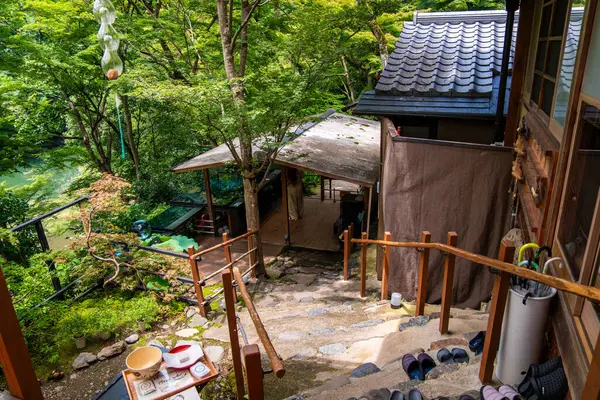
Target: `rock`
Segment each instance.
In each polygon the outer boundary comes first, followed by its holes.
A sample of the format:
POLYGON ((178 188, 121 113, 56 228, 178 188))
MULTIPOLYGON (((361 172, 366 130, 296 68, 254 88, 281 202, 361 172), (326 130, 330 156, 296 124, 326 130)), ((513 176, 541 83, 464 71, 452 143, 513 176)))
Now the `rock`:
POLYGON ((166 330, 170 329, 170 325, 166 324, 164 324, 160 327, 164 330, 166 330))
POLYGON ((308 392, 312 395, 316 395, 322 392, 327 391, 334 390, 351 383, 350 378, 343 376, 335 378, 330 381, 326 384, 313 389, 308 392))
POLYGON ((311 357, 315 357, 317 355, 317 351, 313 348, 309 347, 304 347, 298 352, 292 356, 292 359, 301 360, 311 357))
POLYGON ((190 318, 197 314, 198 314, 199 311, 197 307, 188 307, 185 312, 186 312, 186 318, 190 318))
POLYGON ((75 359, 72 364, 72 368, 73 370, 77 370, 89 367, 89 365, 98 361, 98 357, 95 355, 91 353, 85 352, 81 352, 75 359))
POLYGON ((137 334, 133 334, 125 338, 125 342, 130 345, 136 343, 139 339, 139 335, 137 334))
POLYGON ((125 341, 119 341, 111 345, 103 348, 97 355, 98 360, 103 361, 111 357, 118 355, 122 353, 126 350, 127 346, 125 341))
POLYGON ((283 400, 304 400, 304 397, 297 395, 292 395, 294 396, 290 396, 283 400))
POLYGON ((223 326, 218 328, 216 327, 212 327, 208 329, 203 333, 203 337, 207 339, 211 339, 220 341, 225 342, 230 342, 229 331, 227 326, 223 326))
POLYGON ((366 397, 371 400, 389 400, 391 396, 391 392, 389 389, 385 388, 382 388, 378 389, 374 389, 367 392, 366 397))
POLYGON ((426 376, 426 378, 431 379, 436 379, 443 375, 443 374, 454 371, 458 369, 460 364, 456 364, 453 363, 449 364, 442 364, 438 365, 429 372, 426 376))
POLYGON ((302 332, 298 331, 289 331, 287 332, 282 332, 278 337, 279 340, 284 341, 293 341, 298 340, 306 336, 306 334, 302 332))
POLYGON ((313 333, 318 334, 328 334, 334 332, 335 329, 333 328, 325 327, 323 328, 316 328, 312 330, 313 333))
POLYGON ((364 364, 363 364, 358 367, 354 369, 350 375, 350 377, 356 378, 360 378, 375 373, 382 371, 381 370, 376 364, 369 362, 364 364))
POLYGON ((420 316, 412 318, 411 318, 406 322, 402 322, 399 326, 399 331, 401 332, 405 330, 410 327, 420 326, 424 326, 425 325, 429 322, 430 318, 430 317, 426 315, 427 316, 420 316))
POLYGON ((328 310, 324 308, 319 308, 311 310, 310 310, 306 313, 310 316, 316 316, 328 313, 328 310))
POLYGON ((315 280, 316 279, 316 275, 312 274, 292 274, 294 275, 290 275, 287 277, 300 285, 308 286, 312 284, 315 280))
POLYGON ((375 320, 370 320, 354 324, 351 325, 350 328, 361 328, 374 326, 382 323, 386 321, 382 319, 373 319, 375 320))
POLYGON ((356 301, 346 301, 342 304, 345 307, 353 308, 351 307, 356 304, 356 301))
POLYGON ((440 317, 440 312, 433 312, 429 314, 428 315, 430 319, 431 320, 435 319, 439 319, 440 317))
POLYGON ((267 268, 266 269, 266 273, 269 278, 279 279, 280 278, 284 275, 284 270, 279 265, 275 266, 274 266, 267 268))
POLYGON ((223 359, 225 352, 224 348, 220 346, 207 346, 204 350, 205 353, 210 360, 215 363, 218 363, 223 359))
POLYGON ((346 349, 346 348, 343 344, 339 343, 335 344, 332 344, 319 347, 319 352, 323 354, 324 355, 335 355, 343 353, 346 349))
POLYGON ((199 333, 197 329, 193 328, 185 328, 187 329, 182 329, 178 331, 175 332, 175 335, 179 337, 186 338, 192 337, 199 333))
POLYGON ((258 304, 261 307, 273 307, 280 303, 272 296, 265 296, 265 298, 259 301, 258 304))
POLYGON ((301 266, 303 267, 298 267, 298 272, 304 274, 317 274, 323 271, 321 268, 311 267, 301 266))
POLYGON ((461 338, 459 338, 453 337, 455 338, 450 338, 438 340, 431 343, 430 348, 430 350, 437 350, 443 348, 447 348, 450 346, 461 346, 465 347, 469 346, 465 339, 461 338))
POLYGON ((311 302, 315 299, 311 296, 303 296, 305 297, 300 297, 300 298, 296 300, 299 302, 311 302))
POLYGON ((378 305, 384 305, 389 303, 389 300, 385 299, 383 300, 381 300, 376 303, 378 305))
POLYGON ((194 314, 191 318, 190 322, 187 324, 188 328, 192 328, 201 327, 208 323, 208 320, 200 315, 201 314, 194 314))

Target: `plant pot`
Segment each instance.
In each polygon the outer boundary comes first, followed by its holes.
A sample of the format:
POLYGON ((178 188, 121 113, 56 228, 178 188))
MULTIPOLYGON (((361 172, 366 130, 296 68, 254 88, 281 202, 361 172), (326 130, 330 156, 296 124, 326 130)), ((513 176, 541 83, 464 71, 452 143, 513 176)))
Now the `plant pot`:
POLYGON ((137 323, 138 329, 140 333, 145 333, 146 325, 147 324, 143 321, 138 320, 137 323))
POLYGON ((75 337, 73 338, 75 345, 77 349, 81 349, 85 348, 87 343, 85 335, 80 337, 75 337))
POLYGON ((98 334, 98 337, 102 340, 109 340, 112 335, 112 333, 110 332, 102 332, 98 334))

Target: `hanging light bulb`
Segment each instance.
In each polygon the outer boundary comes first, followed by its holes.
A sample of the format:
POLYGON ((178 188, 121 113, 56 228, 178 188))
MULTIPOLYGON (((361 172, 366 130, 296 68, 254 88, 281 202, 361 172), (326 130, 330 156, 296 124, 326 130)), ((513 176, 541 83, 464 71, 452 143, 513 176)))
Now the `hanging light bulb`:
POLYGON ((118 33, 111 24, 102 23, 99 30, 97 34, 97 38, 103 48, 111 50, 117 50, 120 42, 118 33))
POLYGON ((104 73, 109 80, 115 80, 122 74, 123 68, 123 64, 116 50, 105 49, 103 56, 101 60, 101 65, 104 73))
POLYGON ((115 22, 116 16, 116 9, 110 0, 95 0, 93 6, 93 13, 95 18, 98 23, 106 23, 111 24, 115 22))

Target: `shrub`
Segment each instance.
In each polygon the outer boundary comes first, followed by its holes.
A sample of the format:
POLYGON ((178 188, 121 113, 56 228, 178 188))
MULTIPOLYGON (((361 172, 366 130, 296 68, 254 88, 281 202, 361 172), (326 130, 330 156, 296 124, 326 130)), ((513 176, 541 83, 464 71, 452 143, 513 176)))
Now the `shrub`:
POLYGON ((153 297, 145 296, 140 296, 129 301, 126 305, 126 309, 124 310, 126 322, 129 324, 134 324, 138 321, 143 321, 148 329, 151 324, 157 321, 161 312, 161 307, 153 297))

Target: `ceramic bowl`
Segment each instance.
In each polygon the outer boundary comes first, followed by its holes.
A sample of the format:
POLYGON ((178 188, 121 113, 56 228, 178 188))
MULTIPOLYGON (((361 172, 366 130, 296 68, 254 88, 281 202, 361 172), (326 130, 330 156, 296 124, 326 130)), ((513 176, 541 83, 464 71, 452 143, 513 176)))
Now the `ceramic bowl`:
POLYGON ((127 357, 126 362, 128 369, 132 371, 136 376, 144 378, 149 378, 155 375, 160 369, 163 357, 162 356, 162 351, 156 347, 152 346, 147 346, 145 347, 140 347, 135 350, 127 357))

